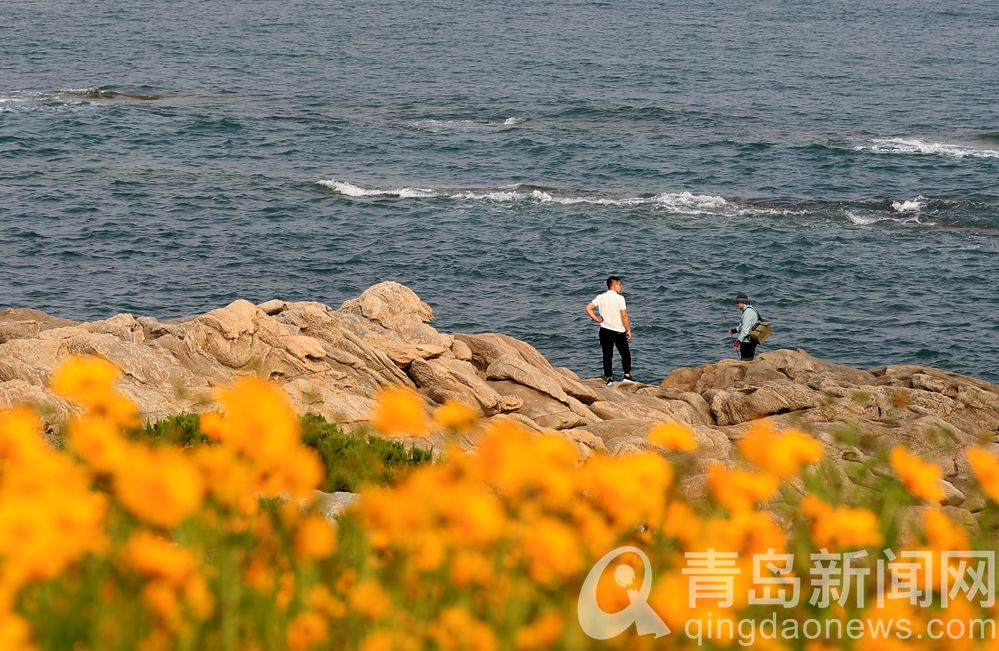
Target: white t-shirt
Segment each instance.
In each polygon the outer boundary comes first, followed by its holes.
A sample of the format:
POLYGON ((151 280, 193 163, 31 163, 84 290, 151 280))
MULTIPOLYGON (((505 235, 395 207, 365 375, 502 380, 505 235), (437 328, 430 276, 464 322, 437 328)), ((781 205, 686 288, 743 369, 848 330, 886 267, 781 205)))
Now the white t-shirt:
POLYGON ((626 332, 621 315, 621 312, 626 310, 625 298, 613 290, 609 290, 594 298, 592 302, 597 308, 602 319, 601 327, 617 332, 626 332))

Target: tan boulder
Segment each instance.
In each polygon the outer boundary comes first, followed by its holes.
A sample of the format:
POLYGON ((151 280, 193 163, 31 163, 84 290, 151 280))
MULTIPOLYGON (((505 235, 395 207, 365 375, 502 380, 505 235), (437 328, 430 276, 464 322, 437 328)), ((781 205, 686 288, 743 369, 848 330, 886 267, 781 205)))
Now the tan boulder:
POLYGON ((118 338, 125 342, 140 343, 145 340, 145 332, 143 326, 130 314, 118 314, 107 319, 80 324, 83 329, 92 334, 109 334, 118 338))
POLYGON ((416 358, 409 367, 409 375, 418 387, 425 390, 430 398, 436 402, 442 403, 449 398, 471 406, 478 406, 486 416, 493 415, 502 410, 503 405, 500 394, 477 375, 475 367, 461 359, 441 358, 427 360, 416 358))
POLYGON ((409 288, 396 282, 382 282, 367 289, 359 297, 344 302, 337 313, 350 326, 362 335, 372 332, 387 336, 394 336, 405 342, 423 344, 433 344, 450 348, 453 337, 439 332, 428 324, 434 317, 432 308, 424 302, 409 288))
POLYGON ((259 309, 269 316, 273 316, 279 314, 287 309, 287 303, 279 299, 274 299, 258 304, 259 309))
POLYGON ((658 406, 652 406, 630 402, 617 402, 606 400, 601 400, 591 404, 589 408, 595 415, 604 420, 629 419, 657 420, 661 422, 673 422, 677 420, 672 412, 664 401, 658 406))
POLYGON ((522 405, 517 412, 523 414, 542 427, 558 430, 583 427, 598 420, 595 416, 573 410, 570 406, 532 388, 507 380, 490 381, 487 383, 500 395, 517 397, 522 401, 522 405))
POLYGON ((455 337, 451 347, 452 354, 458 359, 471 362, 473 358, 472 352, 468 345, 459 339, 455 337))
POLYGON ((719 391, 712 396, 711 407, 715 421, 720 425, 730 425, 744 422, 765 416, 812 408, 820 405, 823 401, 822 395, 808 387, 787 381, 770 383, 755 390, 751 389, 746 392, 736 390, 719 391))
POLYGON ((322 345, 295 333, 248 301, 238 300, 224 308, 207 313, 197 318, 185 337, 179 355, 185 363, 218 380, 230 381, 235 373, 255 373, 267 378, 275 379, 325 371, 330 368, 325 359, 326 353, 322 345))
POLYGON ((509 380, 543 393, 563 403, 568 403, 569 397, 561 387, 558 381, 530 365, 520 357, 512 354, 506 354, 492 362, 485 371, 486 380, 509 380))
POLYGON ((55 395, 46 388, 20 379, 0 382, 0 409, 7 409, 18 406, 29 406, 34 408, 42 419, 48 423, 54 423, 63 422, 80 411, 79 407, 55 395))
MULTIPOLYGON (((351 330, 338 313, 323 304, 311 302, 286 303, 285 310, 274 317, 279 323, 303 336, 310 337, 322 343, 326 356, 326 362, 331 369, 338 372, 339 389, 349 389, 371 397, 380 386, 390 384, 399 384, 410 387, 415 386, 409 377, 386 352, 372 345, 370 340, 351 330)), ((395 342, 399 340, 383 338, 395 342)))
POLYGON ((479 334, 456 334, 455 339, 465 344, 471 352, 473 364, 482 371, 488 374, 488 370, 491 365, 502 360, 504 364, 511 364, 518 359, 522 362, 518 367, 534 369, 530 374, 536 377, 542 376, 556 383, 563 393, 587 404, 599 399, 594 390, 582 383, 576 375, 566 369, 556 369, 535 349, 528 344, 508 336, 496 333, 483 333, 479 334))
POLYGON ((398 366, 405 369, 416 359, 433 359, 441 356, 449 350, 445 346, 434 344, 408 344, 377 335, 368 335, 364 341, 373 347, 382 351, 398 366))
POLYGON ((7 308, 0 311, 0 344, 16 339, 35 338, 43 331, 58 327, 69 327, 77 325, 77 322, 52 316, 42 311, 22 308, 7 308))

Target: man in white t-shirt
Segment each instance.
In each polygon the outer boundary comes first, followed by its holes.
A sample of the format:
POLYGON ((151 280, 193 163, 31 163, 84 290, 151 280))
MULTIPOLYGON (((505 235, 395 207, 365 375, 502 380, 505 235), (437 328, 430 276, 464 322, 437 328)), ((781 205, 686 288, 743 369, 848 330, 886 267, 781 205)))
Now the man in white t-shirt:
POLYGON ((621 357, 624 376, 623 382, 632 382, 631 369, 631 357, 629 343, 632 337, 632 333, 624 297, 620 295, 622 280, 616 276, 611 276, 607 280, 608 291, 597 296, 586 306, 586 311, 590 318, 600 324, 599 335, 603 358, 603 369, 606 383, 609 387, 613 382, 612 362, 613 350, 616 346, 621 357))

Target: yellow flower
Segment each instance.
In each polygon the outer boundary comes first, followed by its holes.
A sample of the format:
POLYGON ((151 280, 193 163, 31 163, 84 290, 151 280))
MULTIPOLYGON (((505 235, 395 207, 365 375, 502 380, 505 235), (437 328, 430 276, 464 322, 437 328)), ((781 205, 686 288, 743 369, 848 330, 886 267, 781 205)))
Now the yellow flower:
POLYGON ((935 551, 961 551, 971 549, 967 531, 960 525, 938 508, 932 508, 925 511, 923 515, 924 530, 928 543, 935 551))
POLYGON ((114 478, 115 494, 123 506, 136 516, 149 523, 166 528, 174 527, 196 512, 201 505, 205 489, 203 479, 190 459, 178 449, 165 447, 153 449, 136 447, 128 464, 119 469, 114 478))
POLYGON ((105 495, 92 491, 90 476, 67 455, 44 444, 36 432, 32 433, 33 421, 25 417, 24 412, 18 411, 0 416, 0 445, 6 458, 0 458, 0 558, 3 564, 0 582, 0 600, 5 590, 15 590, 28 583, 55 578, 68 566, 88 553, 101 552, 107 546, 104 530, 107 501, 105 495))
POLYGON ((323 466, 315 451, 297 443, 292 445, 281 455, 268 462, 259 460, 257 468, 259 475, 256 490, 263 495, 276 496, 287 494, 301 498, 308 495, 321 484, 324 474, 323 466))
POLYGON ((372 425, 385 436, 412 436, 416 437, 425 436, 428 432, 428 422, 425 406, 419 395, 410 389, 403 387, 388 387, 380 390, 376 396, 376 405, 371 417, 372 425))
POLYGON ((335 527, 322 516, 311 514, 302 520, 295 535, 294 546, 297 557, 301 559, 319 559, 327 557, 335 551, 337 542, 335 527))
POLYGON ((697 449, 697 444, 694 438, 694 431, 690 426, 678 423, 664 423, 653 426, 648 433, 649 441, 668 450, 675 451, 690 452, 697 449))
POLYGON ((329 589, 324 585, 320 584, 313 587, 309 592, 307 598, 307 604, 309 608, 324 615, 330 619, 341 619, 347 614, 346 607, 343 601, 333 596, 329 589))
POLYGON ((187 582, 183 585, 183 599, 189 610, 198 620, 205 621, 211 618, 214 612, 215 606, 215 601, 212 593, 204 577, 198 574, 194 574, 188 578, 187 582))
POLYGON ((428 635, 436 647, 442 651, 456 651, 460 649, 470 651, 494 651, 499 647, 492 629, 489 625, 478 620, 464 608, 460 606, 451 606, 443 611, 439 617, 429 626, 428 635))
POLYGON ((807 434, 795 429, 789 429, 779 433, 774 428, 770 419, 758 421, 751 426, 745 436, 739 441, 738 448, 743 457, 759 468, 782 479, 789 479, 797 474, 802 466, 819 460, 822 455, 822 444, 807 434))
POLYGON ((520 548, 525 556, 531 576, 540 584, 545 585, 567 579, 579 571, 583 565, 581 542, 576 534, 571 528, 552 518, 547 517, 526 526, 520 540, 520 548))
POLYGON ((308 651, 324 640, 328 634, 328 627, 326 621, 319 614, 312 612, 305 612, 298 615, 289 623, 286 636, 289 651, 308 651))
POLYGON ((756 503, 767 501, 773 497, 778 487, 778 480, 775 476, 765 473, 753 473, 736 469, 729 469, 719 463, 715 463, 709 468, 708 483, 708 489, 713 499, 731 512, 753 509, 756 503))
POLYGON ((405 631, 395 630, 376 629, 366 633, 359 647, 359 651, 419 651, 422 647, 418 640, 405 631))
POLYGON ((999 502, 999 460, 984 448, 976 446, 968 449, 967 457, 975 475, 984 492, 995 502, 999 502))
POLYGON ((694 510, 687 502, 675 500, 670 502, 661 526, 662 533, 667 537, 677 540, 682 548, 690 548, 700 535, 703 524, 694 510))
POLYGON ((224 445, 200 446, 192 450, 192 457, 211 495, 219 504, 250 516, 257 512, 259 501, 253 494, 256 476, 252 467, 244 458, 239 456, 230 448, 224 445))
POLYGON ((67 442, 97 473, 110 473, 127 463, 129 452, 129 442, 121 434, 118 426, 108 420, 87 414, 70 422, 68 429, 67 442))
POLYGON ((478 552, 464 550, 460 550, 455 555, 451 563, 451 578, 457 588, 465 588, 473 583, 483 586, 487 586, 493 575, 493 566, 489 558, 478 552))
POLYGON ((0 649, 7 651, 34 651, 38 648, 31 642, 32 632, 29 623, 19 615, 0 607, 0 649))
POLYGON ((439 427, 460 432, 467 432, 473 429, 479 420, 479 414, 476 409, 457 401, 449 399, 444 403, 433 412, 433 420, 439 427))
POLYGON ((183 586, 196 569, 197 563, 190 551, 150 532, 140 531, 132 536, 122 549, 122 557, 126 564, 138 573, 151 578, 162 579, 176 587, 183 586))
POLYGON ((483 486, 468 486, 460 498, 443 500, 440 511, 450 540, 460 545, 488 545, 495 541, 501 534, 506 523, 504 511, 498 498, 483 486))
POLYGON ((174 589, 169 583, 159 580, 155 580, 146 584, 141 591, 142 600, 150 611, 157 615, 167 630, 175 631, 180 627, 183 618, 181 604, 174 589))
POLYGON ((774 550, 781 551, 786 545, 786 536, 784 532, 769 513, 752 510, 737 510, 728 517, 714 517, 704 520, 700 529, 701 537, 695 543, 696 547, 703 549, 711 547, 718 549, 741 552, 744 558, 774 550))
POLYGON ((27 407, 18 407, 0 412, 0 464, 5 459, 14 464, 29 466, 45 455, 49 451, 46 446, 41 435, 41 423, 34 411, 27 407))
POLYGON ((296 585, 295 576, 292 572, 288 571, 281 573, 277 581, 277 591, 274 597, 274 602, 278 609, 282 610, 286 610, 294 597, 296 585))
POLYGON ((528 651, 532 649, 549 649, 554 646, 562 634, 564 627, 564 619, 559 613, 549 611, 539 617, 530 624, 518 630, 515 638, 516 646, 519 651, 528 651))
POLYGON ((882 544, 883 538, 879 530, 879 522, 876 515, 868 509, 839 506, 833 506, 808 494, 802 501, 801 508, 804 515, 812 520, 810 533, 813 540, 817 546, 835 549, 876 546, 882 544))
POLYGON ((392 608, 392 602, 379 583, 372 579, 364 579, 352 587, 348 596, 348 602, 350 610, 370 620, 380 619, 389 614, 392 608))
POLYGON ((231 387, 216 389, 215 395, 223 412, 222 420, 211 416, 202 416, 201 423, 206 426, 211 437, 218 438, 250 458, 268 461, 282 457, 288 450, 300 442, 299 431, 299 420, 290 406, 282 389, 276 385, 261 379, 252 377, 244 377, 237 380, 231 387))
POLYGON ((573 479, 577 474, 578 452, 572 443, 563 437, 534 434, 521 425, 507 421, 489 425, 478 440, 476 455, 470 457, 458 451, 450 457, 458 459, 455 464, 463 464, 473 476, 494 488, 505 498, 517 503, 529 496, 543 501, 547 504, 565 504, 576 489, 573 479), (524 459, 531 459, 530 463, 525 463, 524 459))
POLYGON ((122 374, 119 368, 105 359, 95 356, 70 356, 53 371, 50 384, 53 392, 87 406, 91 400, 113 389, 122 374))
POLYGON ((269 594, 274 590, 276 583, 275 571, 267 558, 258 554, 251 557, 243 571, 242 576, 243 580, 249 587, 262 595, 269 594))
POLYGON ((119 424, 131 426, 138 425, 138 408, 133 402, 122 396, 115 390, 115 385, 121 376, 121 371, 112 363, 102 358, 94 356, 71 356, 56 368, 52 375, 50 385, 55 393, 79 403, 87 409, 119 424))
POLYGON ((899 444, 891 450, 890 461, 893 469, 900 479, 908 492, 917 498, 932 502, 939 503, 945 499, 945 494, 940 484, 942 473, 941 469, 935 464, 924 461, 899 444))
POLYGON ((627 527, 660 522, 666 507, 666 492, 672 480, 672 469, 669 463, 658 454, 649 452, 615 457, 597 455, 591 457, 583 468, 581 480, 590 499, 601 508, 611 521, 619 527, 627 527))

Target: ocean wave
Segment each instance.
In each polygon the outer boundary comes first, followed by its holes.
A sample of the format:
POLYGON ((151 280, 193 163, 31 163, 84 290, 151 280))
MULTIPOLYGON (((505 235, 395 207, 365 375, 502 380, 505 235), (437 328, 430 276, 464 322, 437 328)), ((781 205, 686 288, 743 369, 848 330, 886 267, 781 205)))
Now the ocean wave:
POLYGON ((324 179, 316 183, 341 195, 354 198, 441 199, 495 202, 499 203, 532 202, 542 204, 626 207, 646 206, 658 211, 680 214, 715 215, 777 215, 804 214, 807 210, 770 205, 762 205, 726 199, 716 195, 698 194, 688 191, 659 193, 654 195, 626 196, 589 191, 575 191, 523 184, 490 188, 419 188, 415 187, 367 188, 348 182, 335 179, 324 179))
POLYGON ((70 89, 65 89, 57 92, 61 95, 77 96, 89 99, 104 99, 108 100, 121 99, 147 101, 151 101, 163 99, 163 95, 152 93, 144 93, 132 91, 120 90, 114 90, 104 87, 90 87, 92 88, 70 89))
POLYGON ((904 217, 895 216, 884 212, 845 210, 844 213, 848 221, 856 225, 863 226, 868 226, 884 222, 888 222, 903 225, 935 226, 935 222, 925 222, 920 219, 919 215, 912 215, 904 217))
POLYGON ((16 90, 12 91, 0 91, 0 113, 28 112, 33 111, 54 111, 77 110, 92 106, 93 103, 82 98, 70 96, 60 93, 16 90))
POLYGON ((854 151, 867 151, 879 153, 921 154, 944 155, 959 158, 971 157, 980 158, 999 158, 999 150, 974 148, 966 146, 923 141, 916 139, 894 138, 885 138, 883 139, 874 139, 868 144, 855 146, 854 151))
POLYGON ((14 90, 0 91, 0 112, 43 111, 55 111, 78 110, 107 105, 113 102, 125 100, 150 101, 162 99, 162 95, 123 90, 114 90, 103 87, 92 87, 90 88, 70 88, 51 91, 23 90, 14 90))
POLYGON ((404 128, 435 133, 455 131, 490 130, 501 130, 519 126, 528 122, 528 118, 521 116, 512 116, 499 120, 445 119, 432 118, 428 119, 408 120, 398 123, 404 128))
POLYGON ((375 197, 418 198, 434 197, 438 196, 432 189, 410 188, 406 187, 394 189, 387 189, 381 190, 364 188, 348 182, 341 182, 334 179, 321 180, 317 183, 340 194, 350 197, 375 197))
POLYGON ((926 206, 926 198, 918 195, 915 199, 900 201, 893 201, 891 205, 892 209, 899 213, 914 212, 921 210, 926 206))

